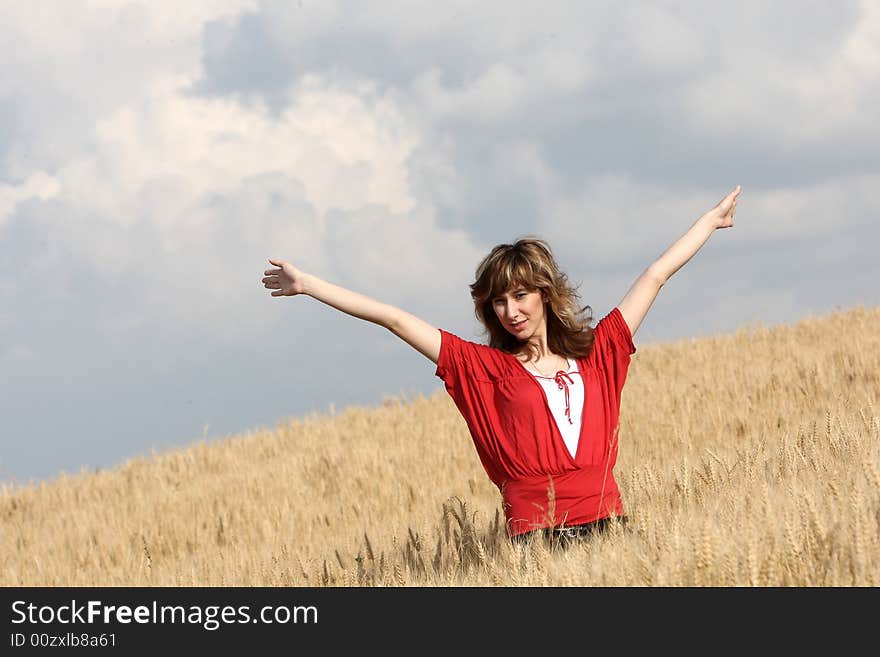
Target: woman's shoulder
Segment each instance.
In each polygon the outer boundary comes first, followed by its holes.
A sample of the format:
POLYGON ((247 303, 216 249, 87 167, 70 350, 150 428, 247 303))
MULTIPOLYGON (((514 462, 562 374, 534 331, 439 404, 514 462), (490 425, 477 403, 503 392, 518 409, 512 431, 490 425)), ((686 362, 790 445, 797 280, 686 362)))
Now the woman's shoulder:
POLYGON ((517 368, 516 364, 512 361, 513 355, 499 348, 464 338, 451 332, 442 329, 447 335, 449 356, 460 361, 472 375, 479 379, 490 380, 509 376, 512 370, 517 368))

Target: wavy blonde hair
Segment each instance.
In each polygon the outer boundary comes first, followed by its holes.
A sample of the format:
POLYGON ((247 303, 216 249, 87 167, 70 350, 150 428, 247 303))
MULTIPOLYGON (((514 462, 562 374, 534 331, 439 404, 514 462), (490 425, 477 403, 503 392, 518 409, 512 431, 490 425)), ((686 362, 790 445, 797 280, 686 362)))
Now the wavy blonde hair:
POLYGON ((582 358, 589 354, 594 341, 594 329, 589 326, 593 319, 591 306, 579 307, 577 288, 570 285, 567 276, 559 269, 548 242, 534 236, 524 236, 509 244, 496 245, 477 267, 474 283, 469 286, 475 306, 475 315, 485 328, 484 333, 488 333, 490 346, 512 354, 519 353, 525 347, 536 360, 539 355, 537 346, 515 337, 503 327, 494 310, 492 300, 510 290, 521 286, 530 291, 541 291, 546 295, 547 337, 548 347, 553 353, 572 358, 582 358), (588 317, 583 315, 589 309, 588 317))

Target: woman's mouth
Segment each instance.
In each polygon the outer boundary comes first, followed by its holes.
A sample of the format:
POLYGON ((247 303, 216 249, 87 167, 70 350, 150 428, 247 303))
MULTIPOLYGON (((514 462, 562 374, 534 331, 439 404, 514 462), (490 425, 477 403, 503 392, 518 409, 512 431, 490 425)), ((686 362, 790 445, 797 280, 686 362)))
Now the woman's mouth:
POLYGON ((512 324, 511 327, 515 330, 520 330, 524 328, 525 326, 525 320, 522 321, 516 324, 512 324))

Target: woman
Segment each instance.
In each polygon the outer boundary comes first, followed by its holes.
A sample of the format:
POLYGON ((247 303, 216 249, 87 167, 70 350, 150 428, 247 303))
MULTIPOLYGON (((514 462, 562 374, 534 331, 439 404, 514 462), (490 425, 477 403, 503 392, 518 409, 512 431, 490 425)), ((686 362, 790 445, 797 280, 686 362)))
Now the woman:
POLYGON ((332 284, 297 269, 289 263, 269 258, 278 269, 267 270, 262 281, 273 296, 309 295, 344 312, 384 326, 434 362, 436 371, 466 422, 486 473, 501 492, 509 536, 516 541, 537 532, 560 539, 591 535, 625 513, 613 473, 618 448, 618 423, 621 394, 631 356, 636 350, 632 340, 662 286, 701 248, 715 229, 731 227, 741 189, 738 185, 641 274, 619 304, 592 329, 575 303, 576 294, 558 268, 547 243, 537 238, 524 238, 511 245, 497 245, 478 266, 471 292, 476 314, 490 336, 488 346, 464 340, 402 310, 332 284))

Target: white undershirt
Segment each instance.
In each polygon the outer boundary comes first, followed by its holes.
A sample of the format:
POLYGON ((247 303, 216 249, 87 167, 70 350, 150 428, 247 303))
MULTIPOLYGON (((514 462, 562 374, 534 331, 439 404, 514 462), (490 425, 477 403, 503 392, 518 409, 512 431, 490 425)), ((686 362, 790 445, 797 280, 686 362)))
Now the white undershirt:
POLYGON ((560 388, 554 377, 548 377, 529 370, 544 389, 549 407, 565 443, 573 458, 576 454, 581 425, 584 400, 584 388, 582 379, 575 362, 568 358, 568 375, 572 380, 565 379, 569 392, 569 411, 571 423, 566 415, 566 409, 565 390, 560 388))

